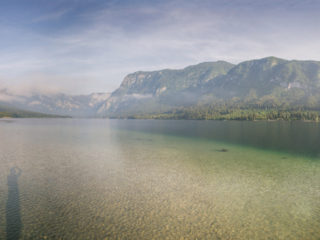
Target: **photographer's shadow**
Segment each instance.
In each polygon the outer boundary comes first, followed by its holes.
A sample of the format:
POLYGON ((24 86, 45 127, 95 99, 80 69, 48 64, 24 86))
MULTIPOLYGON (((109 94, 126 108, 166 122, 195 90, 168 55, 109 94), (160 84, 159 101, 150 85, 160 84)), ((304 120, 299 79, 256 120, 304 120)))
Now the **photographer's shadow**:
POLYGON ((20 199, 19 195, 18 178, 21 176, 22 170, 17 167, 14 167, 10 169, 10 173, 7 178, 8 192, 8 197, 6 207, 6 232, 7 240, 16 240, 20 238, 22 226, 20 208, 20 199))

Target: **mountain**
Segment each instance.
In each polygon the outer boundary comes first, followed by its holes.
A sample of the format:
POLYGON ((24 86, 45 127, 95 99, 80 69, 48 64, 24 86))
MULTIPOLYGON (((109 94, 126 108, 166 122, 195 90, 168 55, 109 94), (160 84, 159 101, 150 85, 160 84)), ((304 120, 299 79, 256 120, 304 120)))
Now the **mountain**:
POLYGON ((140 71, 128 75, 124 79, 120 87, 112 93, 110 97, 99 109, 98 114, 103 115, 117 114, 119 113, 155 111, 159 112, 167 110, 177 106, 194 104, 201 96, 201 88, 205 85, 212 79, 225 74, 235 66, 230 63, 222 61, 216 62, 207 62, 192 66, 187 67, 181 70, 175 70, 167 69, 159 71, 147 72, 140 71))
POLYGON ((48 95, 36 93, 29 96, 20 95, 16 95, 11 93, 6 89, 2 89, 0 92, 0 102, 3 105, 35 112, 39 112, 47 114, 54 114, 71 116, 76 117, 92 117, 96 116, 97 111, 101 104, 103 104, 108 98, 111 95, 107 93, 93 93, 89 95, 69 95, 60 93, 58 94, 48 94, 48 95))
POLYGON ((156 71, 139 71, 126 76, 119 87, 112 94, 104 93, 95 93, 87 95, 47 94, 16 95, 5 89, 0 90, 0 105, 28 111, 77 117, 119 117, 142 116, 168 113, 181 112, 180 116, 184 116, 184 112, 195 114, 195 112, 206 112, 220 109, 218 114, 234 109, 248 109, 307 110, 320 111, 320 62, 312 61, 287 60, 274 57, 269 57, 243 62, 235 65, 224 61, 206 62, 184 68, 179 70, 167 69, 156 71))
POLYGON ((253 92, 260 98, 268 95, 272 95, 276 97, 283 97, 294 94, 298 92, 305 96, 310 96, 318 93, 320 86, 320 62, 312 61, 289 61, 273 57, 263 58, 263 59, 248 61, 238 64, 225 75, 212 79, 206 87, 208 91, 214 93, 219 98, 228 98, 237 97, 243 99, 253 92))
POLYGON ((27 111, 4 105, 0 105, 0 118, 49 118, 60 117, 64 117, 66 116, 54 115, 50 114, 46 114, 35 112, 27 111))
POLYGON ((125 77, 120 87, 115 91, 111 95, 103 105, 99 108, 98 113, 103 116, 113 117, 130 115, 134 114, 159 113, 170 111, 183 107, 194 106, 202 106, 208 104, 232 104, 250 107, 300 108, 315 109, 320 110, 320 62, 314 61, 307 61, 287 60, 274 57, 269 57, 261 59, 253 60, 243 62, 236 65, 224 61, 202 63, 179 70, 164 70, 149 72, 138 72, 130 74, 125 77))

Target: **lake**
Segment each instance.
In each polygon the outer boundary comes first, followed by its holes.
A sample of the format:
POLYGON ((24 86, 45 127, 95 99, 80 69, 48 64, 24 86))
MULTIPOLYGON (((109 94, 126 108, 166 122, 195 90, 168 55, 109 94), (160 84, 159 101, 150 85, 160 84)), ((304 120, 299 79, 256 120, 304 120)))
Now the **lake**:
POLYGON ((154 120, 61 119, 15 119, 0 121, 0 239, 187 239, 320 239, 320 124, 309 122, 269 122, 154 120))

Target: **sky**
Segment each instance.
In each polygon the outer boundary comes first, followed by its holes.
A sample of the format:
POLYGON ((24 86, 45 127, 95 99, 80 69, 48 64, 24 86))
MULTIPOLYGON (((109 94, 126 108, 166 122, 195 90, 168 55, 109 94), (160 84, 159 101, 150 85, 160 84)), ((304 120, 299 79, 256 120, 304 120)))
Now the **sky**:
POLYGON ((62 92, 70 94, 88 94, 94 92, 113 92, 127 74, 141 70, 158 70, 166 68, 181 68, 201 62, 223 60, 233 63, 270 56, 275 56, 287 59, 312 60, 320 60, 320 33, 319 29, 320 19, 320 1, 315 0, 148 0, 0 0, 0 89, 5 88, 17 93, 36 92, 62 92))

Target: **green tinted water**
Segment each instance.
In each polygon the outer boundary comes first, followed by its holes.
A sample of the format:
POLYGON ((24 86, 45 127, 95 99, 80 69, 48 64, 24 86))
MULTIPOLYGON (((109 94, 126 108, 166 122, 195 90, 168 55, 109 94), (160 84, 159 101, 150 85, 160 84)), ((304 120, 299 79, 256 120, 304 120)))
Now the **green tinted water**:
POLYGON ((50 239, 249 239, 320 239, 320 191, 319 124, 298 122, 231 122, 199 121, 77 120, 67 119, 0 121, 0 239, 50 239), (18 172, 14 167, 21 169, 21 176, 18 172))

